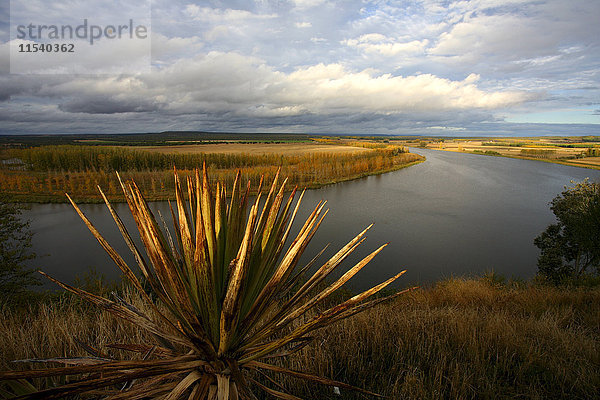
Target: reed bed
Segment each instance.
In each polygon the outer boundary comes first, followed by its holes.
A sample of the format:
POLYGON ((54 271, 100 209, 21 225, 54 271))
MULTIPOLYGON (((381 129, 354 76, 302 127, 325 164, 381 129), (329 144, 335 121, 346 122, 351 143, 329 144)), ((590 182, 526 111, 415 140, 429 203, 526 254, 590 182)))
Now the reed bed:
POLYGON ((312 153, 295 155, 291 154, 219 154, 215 153, 179 154, 166 154, 122 148, 91 146, 43 146, 38 148, 24 149, 12 149, 8 155, 25 163, 0 169, 0 189, 14 201, 41 202, 65 202, 64 192, 68 192, 75 201, 102 202, 101 198, 96 189, 97 184, 103 187, 110 200, 124 201, 114 170, 118 170, 125 179, 134 179, 149 200, 173 200, 174 187, 171 170, 175 165, 183 177, 191 176, 194 169, 206 162, 210 175, 229 186, 233 184, 237 170, 241 171, 242 180, 251 182, 255 189, 263 175, 267 180, 272 179, 280 167, 282 176, 286 176, 290 185, 311 188, 395 170, 423 160, 421 156, 409 153, 402 147, 379 148, 357 153, 312 153))

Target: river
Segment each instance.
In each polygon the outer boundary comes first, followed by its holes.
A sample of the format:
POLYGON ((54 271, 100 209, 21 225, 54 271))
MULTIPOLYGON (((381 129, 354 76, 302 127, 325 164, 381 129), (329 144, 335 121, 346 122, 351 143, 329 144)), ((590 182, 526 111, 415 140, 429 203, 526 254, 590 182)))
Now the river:
MULTIPOLYGON (((427 162, 397 171, 307 191, 299 217, 305 217, 321 198, 327 200, 330 211, 305 254, 304 262, 310 260, 327 242, 331 244, 324 256, 331 255, 370 223, 374 223, 366 240, 341 268, 347 268, 383 243, 389 242, 388 246, 351 281, 351 289, 362 289, 380 282, 404 268, 409 271, 398 282, 397 287, 418 284, 427 284, 453 276, 476 276, 491 270, 508 278, 530 278, 535 274, 538 251, 532 240, 555 220, 547 204, 573 180, 600 180, 600 171, 533 161, 419 149, 412 150, 427 157, 427 162)), ((32 264, 59 279, 71 283, 78 275, 81 279, 92 269, 110 279, 117 279, 119 272, 69 204, 33 204, 24 216, 31 220, 34 251, 40 256, 32 264)), ((80 207, 121 254, 130 254, 104 205, 87 204, 80 207)), ((117 211, 134 233, 135 228, 126 205, 116 204, 117 211)), ((171 218, 166 203, 154 203, 153 208, 161 210, 167 221, 171 218)), ((133 265, 132 257, 126 258, 133 265)))

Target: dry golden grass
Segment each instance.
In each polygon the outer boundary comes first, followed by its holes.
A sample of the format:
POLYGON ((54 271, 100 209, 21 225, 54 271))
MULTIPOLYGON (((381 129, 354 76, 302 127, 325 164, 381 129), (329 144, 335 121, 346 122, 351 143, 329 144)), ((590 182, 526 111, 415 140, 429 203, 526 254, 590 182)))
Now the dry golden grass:
POLYGON ((600 157, 587 157, 583 159, 572 160, 571 162, 576 164, 580 164, 591 165, 600 167, 600 157))
MULTIPOLYGON (((498 288, 482 281, 468 280, 452 280, 427 290, 420 290, 395 302, 333 327, 317 339, 321 344, 320 348, 307 350, 297 362, 318 372, 346 380, 397 399, 430 399, 449 398, 456 399, 537 398, 541 399, 578 398, 598 398, 600 383, 600 314, 597 307, 600 291, 566 290, 533 287, 521 289, 498 288)), ((313 387, 303 386, 304 397, 318 399, 328 398, 313 387)), ((343 398, 356 398, 347 392, 343 398)))
MULTIPOLYGON (((509 288, 493 285, 485 281, 456 279, 438 284, 434 288, 415 291, 391 304, 381 306, 349 320, 343 321, 317 335, 315 345, 308 347, 285 365, 294 369, 302 365, 307 371, 350 383, 387 395, 392 399, 494 399, 498 398, 555 399, 592 399, 600 397, 597 390, 600 385, 600 289, 566 289, 534 286, 509 288)), ((3 311, 0 317, 0 354, 4 363, 13 359, 83 354, 71 338, 73 331, 80 338, 96 346, 111 342, 142 338, 143 334, 133 328, 117 328, 112 318, 69 298, 61 303, 31 308, 28 312, 3 311)), ((321 386, 288 379, 283 383, 296 394, 309 399, 352 399, 360 397, 344 390, 339 397, 321 386)))
MULTIPOLYGON (((0 305, 0 369, 18 369, 11 361, 16 360, 37 358, 75 356, 89 356, 81 346, 77 344, 77 340, 99 349, 109 343, 115 343, 123 340, 150 341, 149 335, 144 331, 132 325, 125 324, 107 312, 101 312, 96 308, 73 296, 68 295, 51 302, 35 304, 26 309, 14 309, 0 305)), ((126 289, 124 296, 127 301, 132 302, 135 306, 144 307, 141 298, 126 289)))
POLYGON ((215 144, 187 145, 161 146, 136 146, 131 148, 137 150, 142 150, 166 154, 171 153, 187 154, 196 153, 247 154, 270 154, 293 155, 315 153, 319 153, 352 154, 365 152, 370 150, 365 148, 337 145, 330 145, 315 143, 217 143, 215 144))

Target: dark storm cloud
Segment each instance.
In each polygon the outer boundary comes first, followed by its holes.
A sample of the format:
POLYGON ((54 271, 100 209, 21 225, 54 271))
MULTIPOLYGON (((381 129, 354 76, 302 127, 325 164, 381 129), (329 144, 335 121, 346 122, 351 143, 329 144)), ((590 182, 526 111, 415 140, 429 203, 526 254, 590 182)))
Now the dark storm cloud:
POLYGON ((160 110, 160 104, 145 101, 137 99, 133 100, 129 99, 123 100, 116 98, 104 97, 106 98, 87 98, 72 100, 58 105, 58 109, 64 112, 73 113, 102 114, 133 113, 152 112, 160 110))

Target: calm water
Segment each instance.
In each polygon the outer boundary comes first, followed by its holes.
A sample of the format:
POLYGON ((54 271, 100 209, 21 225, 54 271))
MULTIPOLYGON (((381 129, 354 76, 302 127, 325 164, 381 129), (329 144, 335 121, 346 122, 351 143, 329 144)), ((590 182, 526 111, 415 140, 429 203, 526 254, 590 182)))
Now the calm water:
MULTIPOLYGON (((427 162, 403 170, 309 191, 304 197, 301 217, 307 216, 319 200, 327 199, 330 212, 306 252, 306 262, 327 243, 332 243, 324 256, 331 255, 370 223, 376 223, 368 234, 368 238, 342 268, 347 268, 384 242, 390 245, 351 281, 353 289, 362 288, 378 283, 402 269, 409 270, 396 286, 431 282, 450 276, 475 275, 491 270, 509 277, 529 278, 535 274, 538 251, 532 244, 535 236, 555 220, 547 204, 572 180, 600 179, 600 171, 532 161, 416 149, 412 151, 427 156, 427 162)), ((27 213, 34 233, 34 249, 41 257, 34 263, 37 267, 66 282, 73 282, 75 276, 83 276, 92 268, 109 278, 117 278, 120 274, 69 204, 33 205, 27 213)), ((129 252, 104 205, 81 205, 82 209, 121 254, 129 252)), ((117 211, 133 233, 135 229, 125 204, 116 204, 117 211)), ((166 203, 154 203, 154 207, 161 211, 166 220, 171 221, 166 203)))

